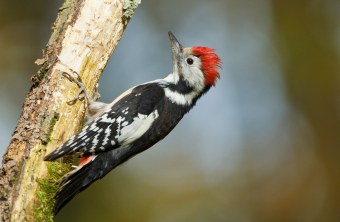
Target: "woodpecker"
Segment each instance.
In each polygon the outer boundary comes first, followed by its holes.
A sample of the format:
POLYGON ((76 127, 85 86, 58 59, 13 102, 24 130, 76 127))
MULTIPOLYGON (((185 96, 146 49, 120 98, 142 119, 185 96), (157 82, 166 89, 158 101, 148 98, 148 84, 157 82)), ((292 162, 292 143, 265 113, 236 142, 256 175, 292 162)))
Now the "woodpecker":
POLYGON ((183 48, 174 35, 168 32, 171 44, 173 65, 173 72, 164 78, 142 84, 127 90, 112 102, 107 104, 90 99, 84 85, 70 75, 66 75, 70 80, 76 82, 87 99, 88 103, 88 113, 91 114, 89 123, 79 132, 54 151, 45 157, 44 161, 52 161, 66 155, 77 154, 81 159, 78 167, 63 177, 60 188, 55 195, 56 202, 53 210, 55 214, 76 195, 97 180, 102 178, 113 169, 137 154, 149 148, 169 134, 182 118, 186 114, 195 106, 197 100, 211 88, 219 77, 220 59, 214 49, 201 46, 183 48))

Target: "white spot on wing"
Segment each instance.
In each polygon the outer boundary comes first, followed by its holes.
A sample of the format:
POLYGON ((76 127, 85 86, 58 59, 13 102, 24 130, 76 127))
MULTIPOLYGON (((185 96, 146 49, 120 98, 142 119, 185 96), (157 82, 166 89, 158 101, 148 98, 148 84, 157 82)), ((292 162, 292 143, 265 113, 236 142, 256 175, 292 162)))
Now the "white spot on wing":
POLYGON ((108 117, 108 113, 106 113, 103 115, 102 116, 100 120, 100 122, 113 123, 115 122, 115 118, 110 118, 108 117))
MULTIPOLYGON (((138 118, 140 119, 144 119, 148 116, 143 114, 142 114, 138 113, 138 118)), ((134 121, 136 118, 135 116, 134 121)), ((157 110, 156 109, 156 111, 157 111, 157 110)))
POLYGON ((117 123, 120 123, 125 120, 125 117, 123 117, 119 116, 117 119, 117 123))
POLYGON ((116 138, 118 138, 121 133, 121 122, 125 120, 125 117, 123 117, 119 116, 116 121, 118 125, 117 126, 117 133, 115 137, 116 138))
POLYGON ((111 135, 111 130, 108 126, 105 130, 105 136, 103 140, 102 146, 106 145, 109 140, 109 136, 111 135))
POLYGON ((126 108, 121 112, 126 115, 127 114, 128 114, 129 107, 126 108))
POLYGON ((97 147, 98 141, 99 143, 98 136, 101 134, 98 134, 93 138, 92 142, 93 144, 90 150, 90 152, 94 152, 95 150, 96 145, 97 147))
POLYGON ((97 128, 96 123, 92 123, 94 124, 91 124, 89 130, 96 131, 97 131, 98 127, 97 128))
POLYGON ((147 116, 148 115, 141 114, 139 113, 137 117, 134 118, 132 123, 131 124, 126 126, 121 129, 121 134, 118 138, 118 142, 119 142, 123 145, 128 144, 133 142, 139 138, 150 128, 152 124, 159 116, 158 112, 156 109, 155 111, 151 113, 147 116))

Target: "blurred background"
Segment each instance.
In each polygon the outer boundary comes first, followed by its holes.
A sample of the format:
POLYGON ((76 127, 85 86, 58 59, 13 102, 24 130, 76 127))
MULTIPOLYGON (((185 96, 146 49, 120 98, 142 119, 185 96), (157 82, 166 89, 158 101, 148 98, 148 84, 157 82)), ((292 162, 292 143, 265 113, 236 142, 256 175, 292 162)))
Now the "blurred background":
MULTIPOLYGON (((171 30, 184 46, 201 45, 215 47, 223 63, 220 80, 168 137, 151 149, 132 159, 89 188, 67 205, 56 218, 56 221, 145 221, 149 222, 220 221, 252 222, 257 221, 318 221, 327 222, 340 221, 340 4, 338 0, 301 0, 297 1, 265 0, 248 1, 242 0, 172 0, 144 0, 137 10, 100 81, 102 100, 108 102, 129 87, 164 76, 171 72, 171 55, 167 31, 171 30)), ((4 153, 21 112, 21 107, 31 84, 30 78, 39 69, 33 62, 40 57, 51 33, 50 28, 63 1, 33 0, 29 1, 1 0, 0 8, 0 154, 4 153)))

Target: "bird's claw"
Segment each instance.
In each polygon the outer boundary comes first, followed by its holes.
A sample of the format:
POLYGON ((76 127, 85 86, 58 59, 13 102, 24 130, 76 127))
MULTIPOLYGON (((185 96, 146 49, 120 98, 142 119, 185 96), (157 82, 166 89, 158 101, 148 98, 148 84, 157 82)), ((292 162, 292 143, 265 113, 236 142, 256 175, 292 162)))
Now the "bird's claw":
POLYGON ((68 105, 72 105, 78 100, 82 100, 85 98, 89 101, 90 101, 87 91, 81 79, 79 74, 77 72, 73 71, 73 73, 78 77, 76 78, 65 72, 62 73, 62 75, 68 79, 70 81, 76 84, 79 88, 79 89, 75 96, 72 100, 68 101, 67 102, 68 105))

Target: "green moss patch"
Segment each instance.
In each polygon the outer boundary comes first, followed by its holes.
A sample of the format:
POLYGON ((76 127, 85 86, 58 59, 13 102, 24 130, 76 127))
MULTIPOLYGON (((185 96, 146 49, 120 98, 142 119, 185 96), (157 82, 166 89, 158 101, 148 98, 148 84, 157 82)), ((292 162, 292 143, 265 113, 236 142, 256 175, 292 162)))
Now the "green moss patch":
POLYGON ((53 162, 49 162, 47 165, 48 173, 46 178, 40 179, 37 180, 38 184, 37 196, 39 200, 39 203, 35 209, 35 212, 37 221, 53 221, 53 208, 55 203, 54 196, 58 190, 59 186, 58 181, 67 173, 71 170, 71 163, 53 162))

